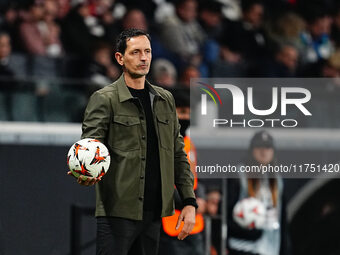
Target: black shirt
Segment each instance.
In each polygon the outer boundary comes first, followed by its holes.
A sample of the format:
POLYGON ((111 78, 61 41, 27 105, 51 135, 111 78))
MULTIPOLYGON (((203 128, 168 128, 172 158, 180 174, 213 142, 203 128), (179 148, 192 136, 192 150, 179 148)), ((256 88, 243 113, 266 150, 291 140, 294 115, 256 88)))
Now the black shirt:
POLYGON ((153 211, 158 216, 160 216, 162 206, 161 189, 160 162, 158 144, 158 140, 155 128, 155 124, 153 116, 153 112, 151 107, 151 103, 149 91, 147 87, 138 90, 128 87, 129 90, 133 97, 139 99, 139 101, 136 100, 137 105, 140 109, 140 112, 144 110, 144 114, 146 123, 147 130, 147 134, 142 136, 146 137, 147 142, 145 176, 144 199, 143 207, 144 211, 153 211))

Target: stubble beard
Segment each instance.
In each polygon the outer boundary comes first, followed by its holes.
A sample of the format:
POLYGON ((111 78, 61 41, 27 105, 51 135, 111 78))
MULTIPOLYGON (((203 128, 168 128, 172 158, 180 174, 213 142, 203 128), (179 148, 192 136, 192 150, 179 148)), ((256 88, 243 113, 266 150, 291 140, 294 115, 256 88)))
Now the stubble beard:
POLYGON ((140 73, 132 72, 132 71, 127 69, 124 67, 123 66, 123 70, 128 73, 129 73, 129 74, 132 78, 137 79, 147 75, 149 72, 149 70, 144 73, 140 73))

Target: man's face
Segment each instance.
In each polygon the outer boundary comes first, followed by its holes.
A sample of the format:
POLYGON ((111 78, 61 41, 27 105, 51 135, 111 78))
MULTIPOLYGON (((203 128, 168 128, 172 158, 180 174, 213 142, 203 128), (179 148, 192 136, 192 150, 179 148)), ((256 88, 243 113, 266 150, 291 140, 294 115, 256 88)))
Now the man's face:
POLYGON ((197 15, 197 4, 196 0, 185 0, 177 9, 177 13, 180 18, 185 22, 191 22, 195 20, 197 15))
POLYGON ((209 193, 207 197, 207 211, 209 215, 214 216, 212 215, 217 215, 218 211, 219 204, 221 197, 220 193, 217 191, 213 191, 209 193))
POLYGON ((38 4, 40 5, 35 5, 31 7, 30 11, 31 17, 32 17, 34 21, 39 21, 43 19, 45 13, 45 9, 44 9, 43 5, 42 5, 38 4))
POLYGON ((328 16, 323 17, 319 18, 311 24, 309 25, 309 29, 313 37, 317 38, 325 34, 330 34, 331 29, 332 19, 328 16))
POLYGON ((221 15, 219 13, 207 10, 202 10, 200 14, 200 18, 204 21, 204 23, 210 27, 214 27, 218 26, 221 22, 221 15))
POLYGON ((250 23, 255 27, 260 27, 262 23, 263 13, 264 15, 264 9, 262 5, 258 4, 254 4, 251 9, 244 13, 244 20, 250 23))
POLYGON ((133 37, 127 40, 127 47, 125 51, 124 55, 118 52, 116 52, 115 56, 118 63, 125 69, 123 70, 129 73, 131 77, 138 78, 144 76, 149 72, 151 60, 152 59, 151 48, 150 42, 146 36, 142 35, 142 36, 133 37))
POLYGON ((289 70, 294 71, 295 71, 296 68, 298 63, 298 52, 295 48, 290 46, 285 46, 278 55, 277 57, 279 61, 280 62, 286 66, 289 70))

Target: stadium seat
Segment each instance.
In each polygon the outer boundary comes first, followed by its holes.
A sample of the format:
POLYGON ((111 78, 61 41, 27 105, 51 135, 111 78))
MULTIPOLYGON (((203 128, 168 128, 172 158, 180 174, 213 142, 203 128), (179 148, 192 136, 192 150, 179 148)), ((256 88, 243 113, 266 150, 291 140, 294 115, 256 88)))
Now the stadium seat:
POLYGON ((69 56, 65 56, 63 59, 59 60, 58 69, 60 73, 60 77, 75 78, 82 78, 86 75, 87 65, 87 60, 81 58, 69 56))
POLYGON ((64 96, 59 85, 58 84, 54 84, 50 87, 50 91, 49 94, 42 98, 41 103, 42 110, 43 114, 43 121, 50 122, 67 122, 71 121, 69 114, 68 106, 64 104, 64 96))
POLYGON ((29 70, 29 60, 27 56, 27 55, 16 53, 11 54, 11 55, 9 59, 9 67, 14 73, 16 77, 20 78, 24 78, 28 76, 30 71, 29 70))
POLYGON ((37 97, 31 92, 15 92, 17 93, 13 93, 12 103, 13 119, 15 121, 38 121, 37 106, 37 97))
POLYGON ((83 94, 77 90, 72 90, 64 87, 57 83, 54 83, 49 86, 49 91, 46 95, 38 97, 38 116, 40 121, 49 122, 74 122, 81 121, 82 117, 81 116, 87 101, 87 97, 83 94))
POLYGON ((81 122, 83 119, 83 113, 84 113, 87 102, 88 99, 86 95, 78 90, 64 90, 63 93, 63 102, 65 110, 69 116, 70 120, 73 122, 81 122))
POLYGON ((8 119, 8 115, 6 103, 6 98, 5 100, 6 95, 5 94, 0 92, 0 121, 7 121, 8 119))
POLYGON ((57 63, 58 65, 58 60, 59 59, 42 56, 36 56, 32 57, 32 75, 35 77, 48 77, 49 79, 53 78, 58 77, 58 68, 57 63))

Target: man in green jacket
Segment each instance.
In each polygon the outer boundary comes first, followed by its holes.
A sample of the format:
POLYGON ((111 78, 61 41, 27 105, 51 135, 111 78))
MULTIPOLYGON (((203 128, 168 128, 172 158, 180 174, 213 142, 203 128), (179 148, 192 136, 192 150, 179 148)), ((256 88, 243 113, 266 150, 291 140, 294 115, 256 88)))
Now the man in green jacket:
POLYGON ((145 78, 149 71, 152 55, 149 35, 143 31, 135 29, 129 29, 121 33, 117 40, 115 58, 122 67, 123 73, 117 81, 94 93, 91 97, 86 109, 82 128, 83 132, 82 138, 94 138, 100 140, 109 148, 111 156, 111 165, 106 175, 101 178, 92 178, 81 176, 77 179, 79 184, 89 186, 96 184, 97 249, 97 254, 115 254, 119 255, 134 254, 144 254, 148 255, 157 254, 161 221, 161 217, 171 216, 174 212, 174 204, 173 197, 175 184, 185 205, 178 219, 177 228, 184 220, 184 225, 177 239, 183 240, 191 231, 195 222, 195 210, 197 206, 193 188, 193 176, 184 150, 183 138, 180 134, 180 127, 176 113, 175 103, 171 93, 159 87, 151 85, 145 78))

